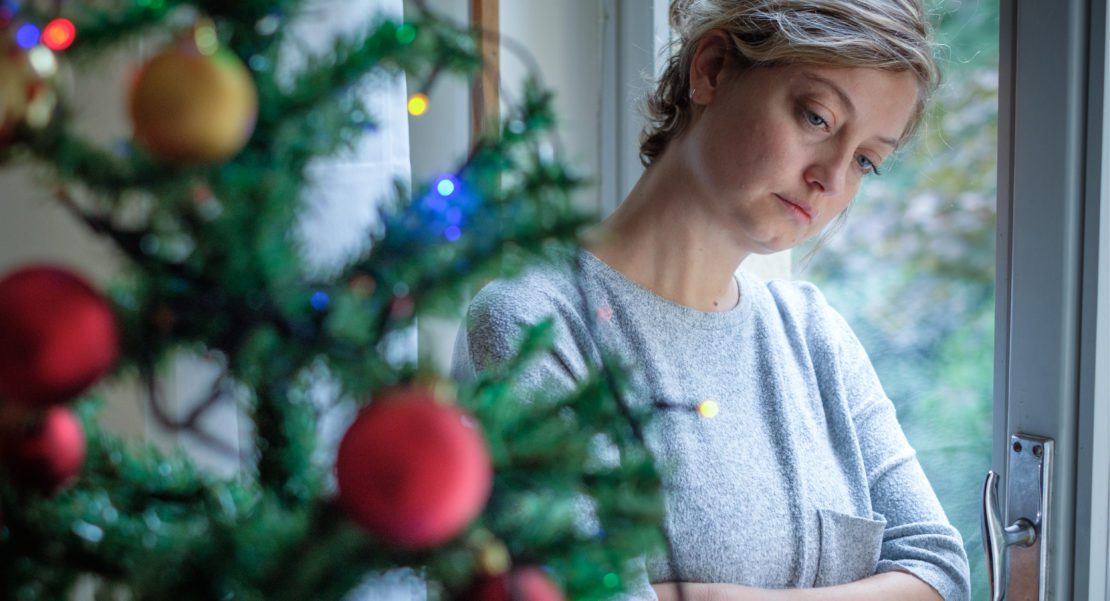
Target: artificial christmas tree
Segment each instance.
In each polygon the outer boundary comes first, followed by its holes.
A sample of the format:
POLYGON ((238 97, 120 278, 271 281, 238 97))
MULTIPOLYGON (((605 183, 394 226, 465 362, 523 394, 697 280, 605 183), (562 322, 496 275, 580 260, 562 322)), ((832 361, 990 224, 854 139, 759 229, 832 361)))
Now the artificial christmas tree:
POLYGON ((501 129, 478 141, 451 175, 386 200, 365 251, 326 274, 308 267, 292 233, 303 213, 309 162, 350 148, 374 123, 355 90, 379 74, 407 72, 417 89, 408 108, 415 115, 427 108, 427 92, 441 74, 474 77, 480 66, 476 33, 422 9, 405 22, 377 17, 322 52, 290 64, 286 28, 309 4, 293 0, 223 2, 141 1, 5 5, 0 20, 0 93, 17 100, 0 106, 0 162, 39 163, 53 172, 56 200, 81 224, 112 242, 128 270, 101 293, 61 267, 32 272, 57 284, 26 283, 26 269, 8 276, 0 319, 0 441, 0 598, 65 599, 81 578, 107 599, 344 599, 366 576, 400 567, 415 569, 433 597, 447 599, 482 590, 481 598, 578 599, 605 599, 621 591, 639 555, 661 542, 659 478, 641 435, 644 416, 623 403, 621 372, 606 363, 569 395, 522 390, 512 384, 551 339, 548 323, 527 329, 516 360, 452 386, 417 362, 391 357, 388 341, 424 314, 460 314, 468 292, 491 277, 507 275, 571 242, 589 219, 572 210, 567 196, 580 182, 552 150, 550 95, 531 83, 501 129), (181 421, 162 420, 201 436, 200 419, 230 385, 243 392, 239 408, 250 418, 253 441, 241 474, 225 480, 202 471, 184 457, 118 438, 97 425, 100 390, 85 391, 116 363, 118 372, 141 376, 154 414, 160 416, 158 373, 177 353, 202 349, 222 370, 211 391, 181 421), (175 41, 136 61, 137 76, 127 83, 134 136, 123 148, 103 149, 73 128, 70 92, 51 77, 55 59, 65 68, 143 34, 175 41), (324 452, 311 388, 322 379, 336 383, 332 401, 361 408, 334 456, 324 452))

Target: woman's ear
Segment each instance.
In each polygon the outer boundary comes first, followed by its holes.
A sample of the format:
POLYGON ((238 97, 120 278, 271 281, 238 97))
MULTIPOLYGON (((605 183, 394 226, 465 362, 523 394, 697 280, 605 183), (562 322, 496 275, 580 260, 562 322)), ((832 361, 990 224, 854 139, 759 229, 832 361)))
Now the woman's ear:
POLYGON ((726 33, 719 29, 713 29, 708 32, 697 42, 691 63, 689 80, 690 84, 690 97, 694 105, 704 105, 709 103, 718 91, 731 45, 731 41, 726 33))

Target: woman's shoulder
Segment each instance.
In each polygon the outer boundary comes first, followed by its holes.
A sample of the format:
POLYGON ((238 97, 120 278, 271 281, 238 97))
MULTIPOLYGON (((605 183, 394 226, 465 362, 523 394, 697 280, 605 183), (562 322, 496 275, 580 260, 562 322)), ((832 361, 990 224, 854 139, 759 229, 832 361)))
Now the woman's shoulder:
POLYGON ((568 387, 573 387, 574 377, 586 371, 586 359, 577 352, 588 341, 589 335, 578 294, 573 266, 564 261, 550 261, 529 266, 518 275, 494 280, 485 285, 471 301, 467 310, 464 325, 457 337, 453 371, 464 375, 506 360, 516 352, 526 327, 551 319, 554 323, 553 357, 557 357, 558 368, 548 366, 546 377, 556 373, 568 387))
POLYGON ((764 279, 749 273, 744 273, 743 283, 753 290, 756 303, 773 306, 776 311, 784 315, 798 319, 810 317, 820 317, 831 308, 821 290, 814 284, 804 280, 771 278, 764 279))
POLYGON ((572 266, 561 258, 530 265, 517 275, 495 279, 483 286, 470 303, 468 311, 468 320, 484 315, 500 315, 512 317, 516 321, 531 322, 548 317, 555 312, 564 313, 578 305, 577 298, 578 293, 572 266))
POLYGON ((841 339, 846 336, 854 336, 846 322, 836 309, 832 307, 818 286, 805 280, 778 279, 761 280, 749 275, 747 280, 754 283, 756 303, 764 305, 764 310, 772 312, 780 318, 787 329, 795 330, 797 334, 811 341, 819 340, 828 341, 841 339))

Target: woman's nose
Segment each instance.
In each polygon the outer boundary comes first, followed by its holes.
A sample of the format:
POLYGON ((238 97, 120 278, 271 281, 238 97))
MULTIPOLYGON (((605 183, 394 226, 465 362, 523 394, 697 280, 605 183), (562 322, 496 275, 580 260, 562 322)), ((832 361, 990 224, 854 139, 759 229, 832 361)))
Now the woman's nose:
POLYGON ((848 170, 850 166, 848 161, 839 156, 818 157, 805 170, 803 176, 807 184, 818 192, 825 195, 833 195, 841 193, 845 189, 848 170))

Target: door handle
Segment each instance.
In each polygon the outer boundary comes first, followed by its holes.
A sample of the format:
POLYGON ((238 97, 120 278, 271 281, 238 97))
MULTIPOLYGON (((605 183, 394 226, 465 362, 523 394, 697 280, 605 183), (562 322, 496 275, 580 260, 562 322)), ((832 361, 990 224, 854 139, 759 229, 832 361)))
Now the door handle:
POLYGON ((983 545, 986 556, 992 601, 1004 601, 1010 591, 1012 581, 1016 580, 1020 589, 1019 599, 1044 599, 1047 582, 1047 547, 1045 543, 1052 476, 1053 440, 1045 438, 1019 434, 1012 436, 1007 487, 1007 507, 1009 516, 1018 516, 1006 527, 998 492, 999 475, 992 470, 987 473, 982 494, 982 517, 983 545), (1011 570, 1016 564, 1021 578, 1012 578, 1011 570), (1019 548, 1020 556, 1014 561, 1019 548))

